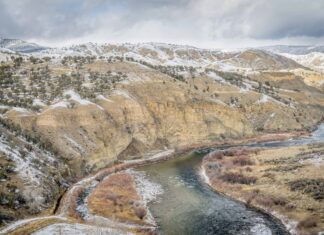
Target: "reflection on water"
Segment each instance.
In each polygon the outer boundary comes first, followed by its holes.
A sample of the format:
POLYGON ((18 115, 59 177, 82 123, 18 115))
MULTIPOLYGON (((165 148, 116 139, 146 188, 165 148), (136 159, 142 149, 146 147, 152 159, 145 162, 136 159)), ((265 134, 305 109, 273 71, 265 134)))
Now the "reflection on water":
MULTIPOLYGON (((211 190, 206 184, 202 182, 199 173, 199 168, 202 158, 205 153, 203 151, 185 155, 176 159, 139 168, 140 171, 144 171, 147 175, 149 179, 162 185, 165 192, 160 199, 150 205, 151 210, 157 221, 160 226, 161 233, 168 235, 179 235, 186 234, 201 235, 215 234, 224 235, 231 234, 235 235, 252 234, 263 235, 274 234, 288 234, 280 223, 274 220, 269 216, 251 209, 240 203, 218 194, 211 190)), ((273 147, 297 145, 320 141, 324 139, 324 125, 322 125, 313 134, 311 137, 285 141, 260 144, 254 144, 249 146, 260 146, 273 147)))
POLYGON ((291 146, 302 145, 311 143, 322 142, 324 141, 324 124, 321 124, 309 137, 305 137, 294 139, 287 140, 283 141, 279 141, 269 142, 258 144, 252 144, 248 146, 267 147, 280 147, 291 146))

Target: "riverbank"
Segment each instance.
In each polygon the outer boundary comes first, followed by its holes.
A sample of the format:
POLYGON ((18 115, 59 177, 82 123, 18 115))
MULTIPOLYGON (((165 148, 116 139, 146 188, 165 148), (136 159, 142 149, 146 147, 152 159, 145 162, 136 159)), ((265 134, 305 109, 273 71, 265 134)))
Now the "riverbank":
POLYGON ((243 202, 250 206, 260 209, 278 218, 286 227, 289 232, 293 234, 317 234, 324 230, 324 180, 323 176, 324 168, 324 144, 317 143, 301 146, 284 147, 267 149, 265 148, 234 148, 222 151, 218 150, 211 153, 204 157, 202 164, 202 174, 209 185, 216 191, 243 202))
MULTIPOLYGON (((154 153, 153 155, 149 154, 142 159, 121 162, 110 167, 101 170, 85 178, 81 179, 68 190, 59 202, 58 208, 55 215, 50 215, 45 220, 42 216, 37 222, 37 218, 34 218, 33 223, 29 223, 29 219, 18 221, 15 223, 11 224, 11 230, 5 229, 0 231, 0 234, 3 234, 3 231, 9 232, 14 232, 17 228, 28 233, 35 230, 31 228, 37 227, 39 230, 41 224, 47 224, 43 220, 48 221, 57 216, 61 218, 66 218, 71 223, 86 223, 77 211, 78 201, 82 196, 84 192, 94 181, 101 182, 105 177, 130 168, 134 168, 149 164, 153 164, 159 162, 168 160, 183 153, 198 149, 223 146, 229 144, 229 141, 221 141, 205 144, 200 144, 188 146, 184 146, 175 150, 171 149, 154 153), (25 227, 25 230, 24 230, 20 227, 25 227)), ((230 142, 231 145, 240 145, 253 142, 276 141, 310 134, 307 132, 294 132, 293 133, 267 134, 242 140, 234 140, 230 142)), ((127 223, 116 223, 116 226, 112 226, 115 228, 122 228, 127 230, 127 223)), ((132 231, 134 231, 134 227, 132 227, 132 231)), ((143 232, 142 228, 138 228, 143 232)))

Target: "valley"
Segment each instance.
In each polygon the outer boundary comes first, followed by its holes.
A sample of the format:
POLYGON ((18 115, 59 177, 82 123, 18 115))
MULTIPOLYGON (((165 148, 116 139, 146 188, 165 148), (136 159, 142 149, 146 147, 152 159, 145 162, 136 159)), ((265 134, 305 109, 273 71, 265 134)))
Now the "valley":
MULTIPOLYGON (((200 49, 195 47, 156 43, 130 44, 100 44, 90 43, 59 48, 48 48, 18 40, 1 40, 0 63, 0 167, 1 172, 0 210, 1 233, 21 234, 25 233, 44 234, 53 232, 67 234, 74 229, 77 233, 128 234, 154 234, 161 229, 169 234, 177 234, 176 225, 168 227, 164 216, 155 218, 159 205, 154 205, 159 195, 168 195, 162 188, 171 187, 162 177, 171 174, 177 175, 177 162, 180 155, 190 154, 188 162, 182 162, 183 168, 189 163, 187 174, 191 174, 199 190, 204 189, 202 197, 191 196, 193 192, 188 192, 188 199, 214 203, 214 195, 220 204, 227 203, 242 213, 250 213, 257 219, 261 216, 265 222, 260 224, 276 234, 283 234, 288 229, 276 219, 212 192, 201 179, 196 170, 202 160, 203 168, 211 155, 199 154, 194 158, 189 152, 206 148, 211 149, 229 145, 238 145, 268 141, 278 141, 284 145, 286 138, 304 139, 324 120, 324 75, 318 68, 320 61, 313 66, 298 59, 300 55, 285 55, 286 51, 275 52, 272 48, 257 48, 228 51, 200 49), (157 171, 154 176, 138 173, 137 168, 146 172, 157 171), (169 168, 159 171, 161 165, 169 168)), ((270 171, 278 186, 285 180, 281 172, 293 172, 289 180, 299 182, 296 171, 321 185, 322 146, 302 145, 270 149, 260 144, 261 151, 243 154, 252 155, 256 164, 251 164, 251 176, 257 177, 257 181, 246 183, 219 183, 218 175, 212 171, 206 173, 212 187, 217 191, 244 201, 254 192, 271 197, 273 193, 262 190, 273 182, 263 175, 270 171), (316 159, 308 158, 300 165, 292 160, 303 152, 308 156, 310 151, 315 151, 316 159), (283 150, 288 153, 281 157, 283 150), (276 171, 272 168, 285 169, 276 171)), ((278 213, 298 221, 312 215, 317 218, 316 226, 304 229, 305 234, 323 231, 322 212, 316 199, 309 207, 299 206, 307 196, 302 195, 296 206, 298 213, 282 211, 278 205, 271 206, 278 213)), ((246 168, 231 162, 232 158, 210 159, 218 164, 218 160, 231 170, 240 172, 246 168)), ((294 200, 299 193, 297 188, 285 201, 294 200)), ((260 207, 256 197, 248 201, 251 206, 260 207)), ((250 225, 246 225, 246 231, 250 232, 250 225)), ((252 222, 243 220, 242 225, 252 222)), ((171 213, 169 218, 178 216, 171 213)), ((185 187, 178 190, 190 190, 185 187)))

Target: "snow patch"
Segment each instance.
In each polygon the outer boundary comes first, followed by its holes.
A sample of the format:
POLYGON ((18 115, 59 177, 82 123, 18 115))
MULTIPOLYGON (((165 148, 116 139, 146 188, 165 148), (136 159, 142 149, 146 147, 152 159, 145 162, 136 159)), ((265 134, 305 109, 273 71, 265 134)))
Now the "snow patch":
POLYGON ((136 100, 127 92, 129 91, 123 90, 115 90, 114 89, 113 94, 118 96, 122 96, 126 98, 132 100, 136 100))
POLYGON ((107 98, 102 95, 97 95, 96 98, 100 100, 103 100, 109 102, 113 102, 113 101, 107 98))
POLYGON ((157 199, 159 195, 163 194, 164 191, 161 185, 150 181, 151 180, 148 180, 144 172, 142 172, 136 171, 132 169, 129 169, 125 171, 135 177, 136 187, 144 202, 147 204, 157 199))
POLYGON ((263 94, 262 93, 261 98, 255 103, 260 104, 270 102, 274 102, 274 103, 284 106, 288 106, 282 102, 279 101, 267 95, 263 94))
POLYGON ((250 230, 252 234, 259 235, 272 235, 271 229, 266 226, 267 225, 261 224, 257 224, 253 226, 250 230))
POLYGON ((50 106, 50 107, 55 109, 56 108, 67 108, 69 106, 69 102, 64 101, 60 101, 56 103, 50 106))
POLYGON ((132 233, 107 227, 101 227, 95 226, 76 223, 75 224, 63 223, 59 223, 57 224, 53 224, 46 227, 36 232, 32 233, 34 235, 91 235, 89 234, 98 235, 135 235, 132 233))
POLYGON ((36 106, 36 105, 39 106, 47 106, 39 99, 34 99, 33 101, 33 105, 36 106))
POLYGON ((81 105, 88 105, 93 104, 93 103, 85 99, 82 99, 79 94, 78 94, 72 90, 67 90, 69 91, 66 91, 62 94, 65 96, 70 96, 70 98, 69 99, 79 103, 81 105))

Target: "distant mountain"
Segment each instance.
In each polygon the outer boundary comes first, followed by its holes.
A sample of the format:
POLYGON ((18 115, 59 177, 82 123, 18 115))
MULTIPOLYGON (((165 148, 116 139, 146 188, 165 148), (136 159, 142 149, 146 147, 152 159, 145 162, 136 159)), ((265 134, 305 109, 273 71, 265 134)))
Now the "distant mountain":
POLYGON ((273 46, 261 47, 260 49, 276 53, 283 53, 297 55, 305 55, 310 53, 317 52, 324 53, 324 46, 298 46, 280 45, 276 45, 278 46, 273 46))
POLYGON ((165 43, 142 43, 132 44, 128 43, 114 44, 107 44, 87 43, 63 47, 46 48, 38 45, 17 39, 0 39, 0 49, 3 49, 35 56, 40 58, 48 56, 60 59, 67 56, 95 56, 104 59, 111 57, 116 57, 131 58, 138 61, 144 61, 152 65, 177 66, 208 67, 224 71, 228 71, 273 70, 286 70, 304 67, 289 56, 279 55, 279 48, 282 52, 285 47, 269 47, 262 49, 244 49, 233 51, 227 51, 212 49, 203 49, 190 46, 169 44, 165 43))
POLYGON ((209 67, 225 71, 252 70, 276 70, 300 68, 301 66, 293 60, 277 54, 263 50, 251 49, 246 49, 234 51, 227 51, 208 49, 204 49, 188 46, 160 43, 145 43, 131 44, 127 43, 119 44, 107 44, 85 43, 86 44, 75 45, 67 47, 57 48, 52 48, 33 53, 34 56, 39 57, 49 56, 59 58, 66 56, 94 56, 106 58, 119 56, 125 58, 129 57, 139 61, 144 61, 153 65, 176 66, 209 67))
POLYGON ((0 49, 6 49, 14 52, 25 53, 30 53, 40 51, 46 49, 48 49, 47 48, 34 43, 30 43, 19 39, 10 39, 0 38, 0 49))

